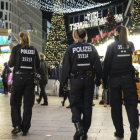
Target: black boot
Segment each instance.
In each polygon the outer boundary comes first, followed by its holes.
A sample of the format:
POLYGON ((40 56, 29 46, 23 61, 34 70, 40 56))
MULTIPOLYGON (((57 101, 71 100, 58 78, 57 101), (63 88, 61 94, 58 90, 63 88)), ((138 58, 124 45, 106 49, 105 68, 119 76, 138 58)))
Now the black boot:
POLYGON ((132 129, 131 132, 131 136, 130 140, 137 140, 137 129, 132 129))
POLYGON ((17 126, 15 127, 14 128, 11 132, 11 133, 15 135, 16 134, 20 133, 21 131, 21 129, 17 126))
POLYGON ((86 131, 82 137, 82 140, 87 140, 88 138, 86 131))
POLYGON ((73 138, 73 140, 80 140, 80 137, 84 135, 84 131, 80 123, 78 122, 76 123, 74 123, 76 130, 76 132, 73 138))
POLYGON ((121 139, 124 138, 124 134, 122 132, 121 134, 116 132, 114 132, 114 136, 117 138, 121 139))
POLYGON ((38 99, 35 100, 39 103, 37 104, 40 104, 40 100, 38 99))
POLYGON ((66 105, 65 104, 65 102, 63 101, 61 101, 62 106, 66 105))

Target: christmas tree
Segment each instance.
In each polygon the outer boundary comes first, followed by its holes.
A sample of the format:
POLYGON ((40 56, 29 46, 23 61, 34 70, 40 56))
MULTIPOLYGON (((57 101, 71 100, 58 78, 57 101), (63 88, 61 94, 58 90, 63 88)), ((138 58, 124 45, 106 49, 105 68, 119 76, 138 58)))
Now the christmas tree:
POLYGON ((130 32, 132 32, 133 33, 139 31, 136 29, 140 28, 140 0, 134 0, 133 9, 131 19, 131 27, 130 32))
POLYGON ((46 44, 45 54, 46 56, 46 61, 51 65, 56 65, 60 64, 61 59, 62 59, 67 47, 67 37, 66 30, 65 26, 64 17, 62 13, 58 14, 59 13, 54 13, 52 14, 51 25, 50 30, 47 43, 46 44))
POLYGON ((105 25, 104 26, 104 32, 109 32, 115 29, 117 25, 117 23, 115 19, 113 10, 111 7, 108 11, 108 12, 105 25))

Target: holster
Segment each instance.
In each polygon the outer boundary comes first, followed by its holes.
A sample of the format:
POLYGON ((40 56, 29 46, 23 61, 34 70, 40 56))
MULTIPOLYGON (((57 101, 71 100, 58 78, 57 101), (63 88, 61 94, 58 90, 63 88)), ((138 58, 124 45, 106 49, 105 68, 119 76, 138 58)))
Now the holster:
POLYGON ((87 72, 87 76, 92 77, 93 75, 93 71, 92 70, 88 70, 87 72))

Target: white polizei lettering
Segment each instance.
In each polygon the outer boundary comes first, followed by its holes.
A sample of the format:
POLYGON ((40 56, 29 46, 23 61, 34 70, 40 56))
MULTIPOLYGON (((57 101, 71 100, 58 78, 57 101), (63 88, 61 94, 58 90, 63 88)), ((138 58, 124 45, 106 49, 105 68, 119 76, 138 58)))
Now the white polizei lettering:
POLYGON ((88 46, 88 51, 91 52, 92 52, 92 50, 91 46, 88 46))
POLYGON ((129 54, 124 54, 120 55, 116 55, 119 57, 127 57, 132 55, 129 54))
POLYGON ((79 47, 73 48, 73 53, 78 52, 78 53, 81 52, 92 52, 92 50, 91 46, 82 46, 84 47, 79 47))
POLYGON ((77 47, 77 52, 81 52, 81 47, 77 47))
POLYGON ((74 54, 77 49, 75 48, 73 48, 73 52, 74 54))
POLYGON ((33 50, 21 49, 21 54, 35 54, 35 50, 33 50))
POLYGON ((77 66, 90 66, 90 63, 85 63, 87 64, 77 64, 77 66))

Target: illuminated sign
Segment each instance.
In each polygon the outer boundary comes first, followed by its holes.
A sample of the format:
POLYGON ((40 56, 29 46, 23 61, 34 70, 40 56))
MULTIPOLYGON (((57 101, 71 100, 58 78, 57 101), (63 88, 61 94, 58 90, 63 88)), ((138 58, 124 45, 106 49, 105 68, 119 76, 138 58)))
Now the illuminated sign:
POLYGON ((12 42, 12 38, 8 36, 0 36, 0 45, 4 45, 8 44, 12 42))
MULTIPOLYGON (((88 28, 98 26, 98 22, 100 26, 101 25, 104 25, 106 22, 106 18, 108 17, 105 17, 99 18, 99 12, 97 11, 98 12, 89 13, 84 16, 84 18, 85 20, 81 22, 75 23, 69 25, 70 27, 71 32, 73 29, 85 28, 88 28)), ((116 22, 119 22, 123 21, 123 15, 121 14, 116 14, 115 16, 114 14, 116 22)))
POLYGON ((4 46, 6 47, 0 47, 2 53, 9 53, 10 51, 10 47, 8 46, 4 46))

